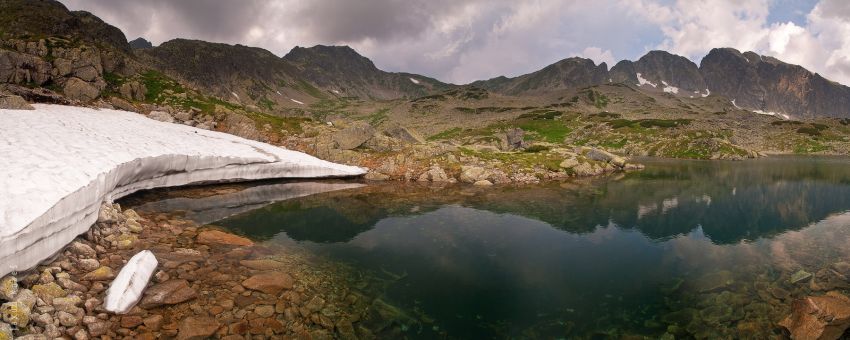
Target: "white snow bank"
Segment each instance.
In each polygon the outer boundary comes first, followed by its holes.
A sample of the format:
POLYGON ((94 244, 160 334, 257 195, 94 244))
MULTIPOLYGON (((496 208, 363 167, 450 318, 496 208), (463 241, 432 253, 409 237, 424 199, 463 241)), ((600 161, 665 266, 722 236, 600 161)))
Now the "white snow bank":
POLYGON ((787 120, 790 119, 790 116, 785 114, 774 112, 768 112, 760 110, 752 110, 752 112, 757 114, 764 115, 772 116, 783 119, 787 120))
POLYGON ((129 311, 139 300, 146 286, 154 272, 158 264, 158 262, 153 253, 148 250, 143 250, 132 257, 121 270, 108 289, 106 298, 104 304, 104 308, 108 311, 118 314, 123 314, 129 311))
POLYGON ((301 105, 304 105, 304 103, 295 99, 289 99, 293 102, 301 105))
POLYGON ((416 79, 411 77, 412 78, 409 78, 410 81, 415 84, 420 84, 420 81, 416 79))
POLYGON ((705 93, 700 95, 703 97, 708 97, 710 95, 710 91, 707 87, 705 90, 705 93))
POLYGON ((646 85, 648 85, 647 84, 657 88, 657 84, 655 83, 653 83, 644 78, 643 78, 641 73, 636 73, 636 76, 639 82, 638 86, 646 85))
POLYGON ((216 182, 226 182, 274 178, 312 178, 353 176, 365 174, 365 169, 327 162, 305 154, 223 133, 198 129, 184 125, 159 122, 134 113, 115 110, 99 110, 66 106, 37 104, 32 111, 0 110, 0 276, 32 267, 62 248, 76 236, 86 231, 96 220, 101 201, 110 201, 144 189, 216 182))

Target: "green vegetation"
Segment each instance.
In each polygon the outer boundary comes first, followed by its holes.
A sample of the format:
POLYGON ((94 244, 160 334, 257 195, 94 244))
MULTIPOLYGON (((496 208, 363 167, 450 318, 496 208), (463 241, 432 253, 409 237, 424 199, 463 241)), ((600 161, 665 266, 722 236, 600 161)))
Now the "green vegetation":
POLYGON ((555 143, 563 143, 564 139, 572 130, 559 120, 540 120, 532 119, 518 122, 517 126, 526 131, 531 133, 528 137, 533 140, 537 139, 548 142, 555 143))
POLYGON ((642 119, 638 120, 618 119, 617 119, 606 122, 614 129, 633 127, 637 125, 646 128, 651 128, 655 127, 662 128, 671 128, 683 126, 690 124, 692 120, 690 119, 642 119))
POLYGON ((533 145, 524 149, 523 151, 527 153, 536 153, 550 150, 550 148, 546 146, 542 145, 533 145))
POLYGON ((771 125, 776 126, 795 125, 799 125, 803 124, 803 122, 790 120, 786 121, 787 120, 781 120, 777 121, 774 121, 770 123, 771 125))
POLYGON ((428 137, 427 140, 433 141, 438 140, 444 140, 453 138, 459 136, 463 130, 463 129, 459 127, 454 127, 456 128, 449 129, 428 137))
POLYGON ((147 90, 146 97, 147 102, 161 103, 165 99, 160 96, 166 91, 170 91, 173 93, 185 93, 185 89, 178 83, 172 79, 157 71, 153 70, 150 70, 141 74, 142 80, 147 90))
POLYGON ((527 113, 521 114, 517 119, 523 119, 546 120, 550 120, 554 119, 563 115, 563 112, 554 110, 544 109, 539 109, 527 113))
POLYGON ((801 127, 795 131, 799 132, 797 133, 805 134, 811 136, 820 136, 824 130, 828 129, 828 126, 823 124, 812 123, 810 127, 801 127))
POLYGON ((320 99, 326 99, 328 98, 327 94, 311 85, 303 80, 298 80, 295 87, 300 90, 315 98, 320 99))
POLYGON ((461 147, 459 150, 464 156, 474 156, 486 161, 493 160, 497 160, 504 167, 502 170, 508 172, 512 172, 511 167, 516 166, 527 168, 531 168, 539 166, 551 171, 561 171, 560 164, 564 158, 558 154, 540 151, 541 152, 501 152, 477 151, 461 147))
POLYGON ((390 109, 388 108, 382 108, 371 114, 367 117, 368 122, 373 126, 376 126, 388 119, 387 113, 388 113, 390 109))
POLYGON ((275 103, 267 98, 268 97, 262 97, 258 102, 259 106, 265 108, 270 111, 274 110, 275 103))
POLYGON ((598 92, 594 90, 587 90, 587 97, 590 102, 597 108, 603 108, 607 106, 609 102, 609 98, 603 94, 598 92))

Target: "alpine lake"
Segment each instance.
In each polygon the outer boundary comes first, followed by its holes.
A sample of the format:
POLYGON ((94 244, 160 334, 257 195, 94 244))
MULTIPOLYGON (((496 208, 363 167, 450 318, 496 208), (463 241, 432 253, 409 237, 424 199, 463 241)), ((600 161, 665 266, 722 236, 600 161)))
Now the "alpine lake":
POLYGON ((287 253, 309 258, 315 271, 328 270, 326 284, 340 285, 334 289, 357 293, 367 309, 379 309, 393 315, 389 321, 373 322, 364 315, 357 324, 379 337, 410 338, 771 338, 784 336, 777 323, 789 314, 793 300, 828 291, 849 289, 850 243, 850 158, 832 157, 776 156, 746 161, 699 161, 643 159, 646 169, 589 180, 575 180, 526 186, 480 187, 459 184, 439 186, 410 183, 367 183, 346 181, 264 182, 207 187, 167 189, 137 194, 120 203, 142 212, 171 213, 201 225, 214 225, 266 246, 270 257, 287 253))

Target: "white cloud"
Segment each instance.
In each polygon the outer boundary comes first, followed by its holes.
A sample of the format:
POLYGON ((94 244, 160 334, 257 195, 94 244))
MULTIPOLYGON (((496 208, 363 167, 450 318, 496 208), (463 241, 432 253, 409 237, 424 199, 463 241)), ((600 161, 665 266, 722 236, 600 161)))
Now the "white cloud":
POLYGON ((591 46, 584 49, 578 56, 591 59, 597 64, 604 62, 606 63, 609 69, 614 66, 617 62, 612 53, 611 50, 604 50, 598 47, 591 46))

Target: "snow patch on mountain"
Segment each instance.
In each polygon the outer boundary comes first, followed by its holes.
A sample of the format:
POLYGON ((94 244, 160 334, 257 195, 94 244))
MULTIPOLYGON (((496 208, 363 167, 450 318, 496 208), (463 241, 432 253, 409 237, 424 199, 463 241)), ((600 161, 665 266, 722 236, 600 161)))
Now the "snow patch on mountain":
POLYGON ((647 85, 658 88, 656 83, 653 83, 644 78, 643 78, 641 73, 636 73, 636 76, 639 82, 638 86, 647 85))
POLYGON ((303 105, 304 105, 304 103, 295 99, 292 99, 290 98, 291 101, 298 104, 303 105))
POLYGON ((679 90, 677 87, 671 86, 665 81, 662 80, 662 85, 664 85, 663 92, 671 93, 674 94, 678 94, 679 90))
POLYGON ((420 85, 420 81, 416 79, 411 77, 411 78, 408 79, 413 83, 418 85, 419 83, 420 85))
POLYGON ((131 112, 55 105, 35 104, 35 111, 0 110, 0 244, 0 277, 12 272, 32 267, 61 249, 78 235, 85 232, 96 220, 101 202, 108 202, 144 189, 216 182, 228 182, 274 178, 311 178, 356 176, 366 173, 362 168, 332 163, 298 152, 218 132, 199 129, 184 125, 159 122, 131 112))

